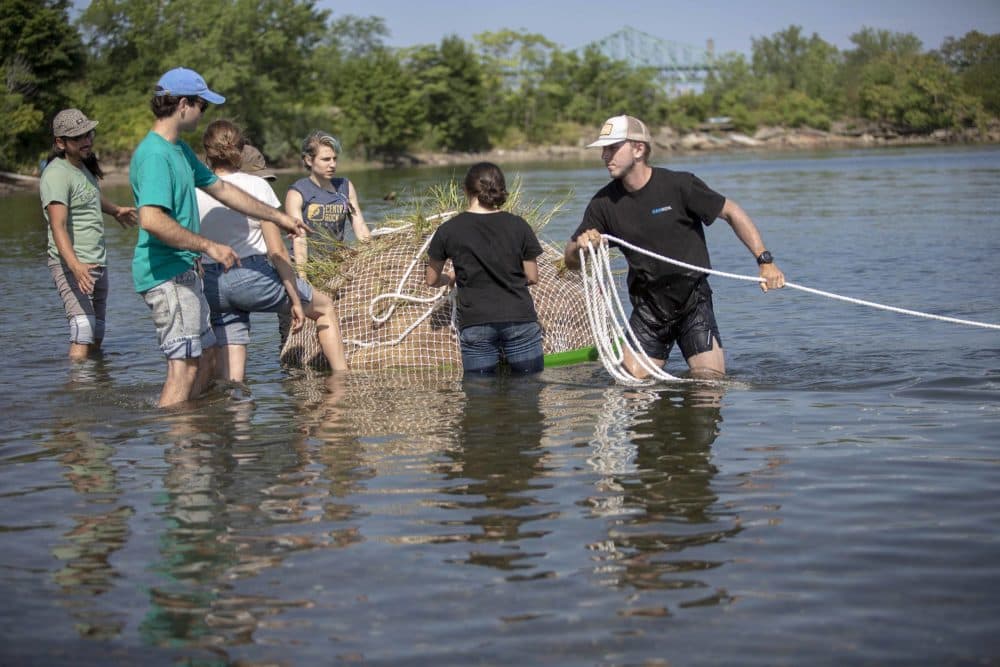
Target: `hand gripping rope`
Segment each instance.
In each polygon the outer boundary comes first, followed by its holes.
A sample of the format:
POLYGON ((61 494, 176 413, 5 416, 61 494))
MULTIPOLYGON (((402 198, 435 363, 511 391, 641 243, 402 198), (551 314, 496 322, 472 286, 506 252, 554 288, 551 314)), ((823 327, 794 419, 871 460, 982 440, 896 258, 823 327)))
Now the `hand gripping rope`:
MULTIPOLYGON (((653 365, 632 332, 616 287, 610 265, 609 242, 661 261, 694 271, 738 280, 761 283, 760 277, 728 273, 696 266, 656 254, 610 235, 602 235, 604 242, 596 248, 590 244, 579 250, 579 254, 585 290, 585 301, 588 318, 601 361, 608 372, 620 383, 634 386, 651 384, 652 380, 638 380, 622 367, 625 349, 629 351, 642 367, 655 379, 667 381, 696 381, 676 377, 653 365)), ((1000 330, 1000 325, 937 315, 848 297, 786 281, 786 287, 833 299, 893 312, 963 325, 1000 330)))

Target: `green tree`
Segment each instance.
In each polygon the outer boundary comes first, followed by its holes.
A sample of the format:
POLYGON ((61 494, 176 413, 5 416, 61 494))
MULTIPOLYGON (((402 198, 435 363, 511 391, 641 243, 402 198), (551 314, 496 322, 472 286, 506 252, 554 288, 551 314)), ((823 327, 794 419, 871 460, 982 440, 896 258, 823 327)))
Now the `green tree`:
MULTIPOLYGON (((548 87, 544 85, 545 68, 556 48, 555 44, 542 35, 535 33, 523 33, 507 29, 496 32, 486 32, 476 35, 475 39, 480 55, 486 107, 496 112, 491 114, 494 121, 488 128, 491 137, 515 137, 523 140, 531 133, 543 98, 549 93, 548 87)), ((507 138, 506 142, 521 143, 507 138)))
MULTIPOLYGON (((345 87, 351 84, 347 77, 350 70, 363 70, 366 65, 364 61, 372 59, 385 51, 384 38, 389 35, 384 19, 377 17, 361 18, 350 14, 332 21, 319 42, 310 52, 307 68, 316 92, 316 100, 303 99, 301 124, 303 136, 310 128, 321 127, 334 131, 344 144, 344 150, 349 154, 364 155, 364 147, 346 139, 354 137, 352 128, 344 127, 345 87)), ((354 94, 362 95, 358 85, 352 87, 354 94)), ((363 133, 359 130, 358 138, 363 133)))
POLYGON ((976 120, 980 109, 977 101, 961 92, 956 75, 937 57, 931 54, 901 55, 888 53, 866 65, 862 70, 859 92, 861 109, 863 117, 890 125, 902 132, 925 132, 940 128, 955 128, 972 125, 976 120))
POLYGON ((958 74, 963 91, 980 99, 986 111, 994 115, 1000 115, 1000 34, 987 35, 976 31, 971 31, 959 39, 950 37, 946 39, 940 50, 941 55, 946 63, 958 74))
POLYGON ((803 36, 801 27, 794 25, 769 37, 752 40, 752 67, 756 76, 770 82, 776 92, 796 90, 816 99, 824 99, 835 94, 831 90, 840 60, 839 51, 814 33, 808 39, 803 36))
MULTIPOLYGON (((209 3, 198 0, 94 0, 81 17, 93 56, 89 81, 98 94, 146 107, 144 127, 149 125, 148 100, 156 80, 165 70, 182 65, 200 72, 213 88, 228 97, 225 107, 211 113, 232 117, 242 124, 251 140, 270 154, 283 153, 301 140, 303 118, 319 114, 317 82, 308 56, 324 37, 329 12, 316 9, 314 0, 229 0, 209 3)), ((143 129, 132 126, 140 116, 131 108, 111 117, 122 136, 132 138, 143 129)))
POLYGON ((919 55, 922 51, 922 41, 911 33, 899 33, 864 26, 860 31, 851 35, 850 40, 856 47, 844 52, 844 61, 838 76, 838 88, 843 91, 843 112, 854 115, 861 115, 860 89, 862 84, 862 72, 867 65, 891 54, 897 59, 904 60, 919 55))
POLYGON ((424 103, 424 117, 434 144, 448 151, 480 151, 489 147, 489 135, 487 129, 492 117, 485 110, 486 92, 478 56, 458 36, 450 36, 443 39, 439 47, 429 46, 420 47, 413 52, 409 60, 408 68, 421 92, 424 103))
POLYGON ((708 74, 701 97, 707 100, 706 108, 697 109, 702 115, 691 118, 695 124, 704 121, 705 117, 712 114, 729 117, 736 128, 742 131, 752 130, 758 123, 757 112, 766 94, 764 88, 755 76, 750 64, 742 54, 730 53, 723 56, 717 60, 715 69, 708 74))
POLYGON ((391 34, 383 17, 360 17, 352 15, 347 15, 334 20, 329 27, 326 43, 334 48, 341 59, 363 58, 385 48, 385 39, 391 34))
POLYGON ((82 39, 69 20, 69 0, 4 0, 0 5, 0 72, 4 76, 0 88, 0 107, 3 111, 4 122, 0 124, 0 165, 7 168, 33 161, 39 153, 45 151, 51 142, 50 131, 46 121, 54 116, 57 111, 70 105, 72 90, 84 70, 86 59, 82 39))
POLYGON ((369 159, 380 158, 391 162, 403 155, 417 138, 423 122, 423 106, 420 89, 413 86, 412 78, 395 55, 384 49, 377 49, 363 57, 345 60, 337 85, 337 114, 334 119, 335 128, 344 140, 345 150, 362 154, 369 159))
POLYGON ((556 54, 547 70, 545 80, 552 90, 544 117, 546 121, 573 122, 592 126, 612 115, 627 113, 641 118, 651 125, 659 125, 666 119, 669 106, 666 91, 652 68, 635 68, 622 61, 611 60, 594 48, 586 48, 583 53, 569 52, 556 54))
POLYGON ((841 60, 839 51, 814 33, 808 39, 803 36, 801 27, 793 25, 769 38, 753 39, 752 69, 759 82, 775 102, 771 103, 770 111, 792 110, 792 117, 781 116, 776 120, 789 125, 803 124, 816 125, 829 124, 829 114, 839 106, 842 98, 837 85, 837 75, 841 60), (801 112, 805 108, 811 109, 814 117, 803 123, 801 112))

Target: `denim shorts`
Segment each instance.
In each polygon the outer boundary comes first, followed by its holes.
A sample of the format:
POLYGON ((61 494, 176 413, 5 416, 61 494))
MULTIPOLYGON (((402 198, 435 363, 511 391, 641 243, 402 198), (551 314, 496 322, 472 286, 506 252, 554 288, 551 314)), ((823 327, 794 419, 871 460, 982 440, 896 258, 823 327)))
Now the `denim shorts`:
POLYGON ((64 263, 59 259, 50 257, 47 264, 57 290, 62 300, 70 328, 70 342, 82 345, 90 345, 104 338, 106 312, 109 287, 108 270, 104 267, 97 267, 90 269, 90 275, 94 281, 94 288, 92 294, 85 294, 79 288, 76 278, 64 263))
POLYGON ((702 280, 696 286, 685 308, 672 319, 666 321, 654 313, 644 301, 637 299, 633 302, 633 311, 630 317, 629 323, 644 351, 652 358, 666 361, 675 341, 680 348, 685 359, 712 349, 713 336, 721 347, 722 343, 714 313, 711 288, 706 281, 702 280))
MULTIPOLYGON (((240 259, 240 266, 234 266, 225 272, 220 264, 214 263, 205 265, 205 296, 211 311, 211 322, 218 344, 247 345, 250 341, 250 312, 267 312, 288 313, 291 309, 291 302, 277 271, 264 255, 254 255, 240 259)), ((296 278, 296 286, 300 300, 305 303, 312 302, 313 294, 311 286, 300 278, 296 278)))
POLYGON ((540 372, 544 365, 541 328, 536 320, 529 322, 499 322, 468 326, 461 329, 459 338, 464 371, 467 374, 495 374, 502 359, 512 372, 519 374, 540 372))
POLYGON ((151 311, 161 349, 168 360, 199 358, 204 349, 215 346, 215 337, 209 322, 209 309, 203 293, 202 282, 196 270, 190 269, 140 294, 151 311))

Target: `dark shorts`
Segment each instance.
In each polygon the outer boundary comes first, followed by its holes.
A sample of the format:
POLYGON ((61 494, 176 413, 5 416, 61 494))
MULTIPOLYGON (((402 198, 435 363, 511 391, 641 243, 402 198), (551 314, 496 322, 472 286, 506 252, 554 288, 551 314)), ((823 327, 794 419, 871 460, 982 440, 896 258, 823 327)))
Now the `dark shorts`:
POLYGON ((707 281, 702 280, 695 288, 684 309, 669 320, 654 312, 648 303, 640 298, 632 297, 633 311, 629 321, 631 327, 645 353, 654 359, 667 360, 675 341, 680 348, 685 359, 712 349, 712 338, 716 340, 721 348, 722 343, 713 309, 712 291, 707 281))

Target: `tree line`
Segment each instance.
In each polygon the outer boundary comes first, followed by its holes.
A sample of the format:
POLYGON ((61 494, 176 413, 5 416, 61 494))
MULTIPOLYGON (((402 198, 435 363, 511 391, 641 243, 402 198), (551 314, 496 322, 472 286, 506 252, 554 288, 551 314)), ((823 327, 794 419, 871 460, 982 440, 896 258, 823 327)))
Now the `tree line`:
POLYGON ((0 49, 3 79, 0 89, 0 169, 30 171, 50 146, 49 122, 58 109, 74 106, 100 121, 100 148, 105 156, 127 157, 151 126, 149 100, 158 75, 177 65, 198 70, 228 101, 209 115, 233 118, 272 161, 293 160, 302 137, 312 128, 323 128, 340 137, 349 156, 393 163, 418 150, 472 152, 493 148, 576 143, 607 117, 627 111, 652 125, 687 130, 714 116, 726 116, 737 129, 749 132, 762 125, 829 129, 834 122, 875 123, 900 133, 925 133, 940 129, 983 128, 1000 114, 1000 36, 972 31, 928 51, 915 35, 865 27, 850 37, 853 47, 843 51, 795 25, 752 42, 752 56, 730 52, 720 56, 700 91, 675 94, 656 71, 609 59, 594 48, 565 51, 541 34, 504 30, 479 33, 471 42, 451 35, 436 43, 393 50, 385 44, 389 33, 382 17, 334 16, 311 0, 93 0, 79 16, 71 16, 71 0, 5 0, 0 6, 0 49))

